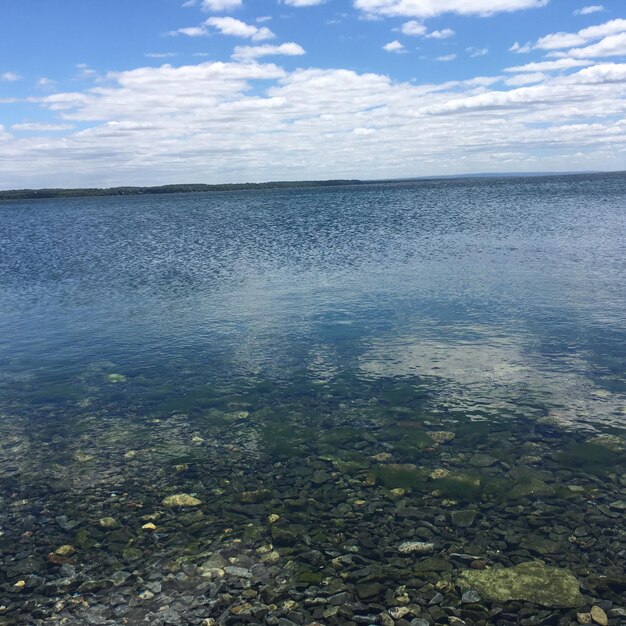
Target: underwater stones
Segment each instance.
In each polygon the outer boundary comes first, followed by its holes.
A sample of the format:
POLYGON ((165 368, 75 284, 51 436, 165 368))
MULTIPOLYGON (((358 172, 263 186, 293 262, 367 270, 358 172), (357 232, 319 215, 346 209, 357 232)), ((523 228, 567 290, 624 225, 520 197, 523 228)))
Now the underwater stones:
POLYGON ((140 528, 144 531, 152 532, 156 531, 157 527, 152 523, 150 522, 145 524, 140 528))
POLYGON ((541 562, 526 562, 512 567, 483 570, 469 570, 462 573, 459 578, 459 585, 475 589, 483 598, 495 602, 506 602, 520 600, 551 608, 574 608, 583 605, 583 599, 579 589, 579 582, 570 571, 547 566, 541 562))
POLYGON ((509 497, 513 498, 536 497, 550 497, 555 495, 555 489, 538 478, 531 478, 531 479, 517 483, 508 492, 509 497))
POLYGON ((53 554, 62 557, 67 557, 71 556, 75 554, 76 550, 72 545, 67 544, 61 546, 54 551, 53 554))
POLYGON ((247 569, 241 567, 233 566, 224 566, 224 572, 229 575, 232 576, 245 579, 252 579, 252 573, 247 569))
POLYGON ((162 501, 163 506, 170 508, 185 508, 198 506, 202 504, 202 501, 188 494, 177 494, 165 497, 162 501))
POLYGON ((120 523, 116 519, 112 517, 104 517, 99 519, 98 523, 101 528, 108 530, 112 530, 116 529, 120 527, 120 523))
POLYGON ((113 374, 109 374, 105 377, 108 382, 113 383, 121 383, 126 382, 126 376, 122 374, 116 373, 111 373, 113 374))
POLYGON ((453 525, 459 528, 467 528, 471 526, 474 522, 477 514, 476 510, 459 510, 451 512, 451 520, 453 525))
POLYGON ((267 523, 269 524, 273 524, 279 521, 280 519, 280 515, 273 513, 267 517, 267 523))
POLYGON ((435 443, 439 444, 443 444, 451 441, 455 438, 456 434, 451 431, 428 431, 427 434, 435 443))
POLYGON ((270 500, 272 496, 272 492, 266 489, 260 489, 253 491, 245 491, 239 494, 239 499, 241 503, 255 504, 263 502, 270 500))
POLYGON ((375 462, 383 463, 391 461, 393 458, 391 454, 387 452, 383 452, 372 456, 372 460, 377 461, 375 462))
POLYGON ((470 458, 468 462, 471 466, 480 468, 484 468, 489 467, 493 465, 497 462, 497 459, 487 454, 480 453, 476 453, 470 458))
POLYGON ((378 598, 385 593, 386 587, 379 583, 373 582, 368 583, 358 583, 356 586, 356 592, 358 597, 363 601, 372 601, 378 598))
POLYGON ((445 478, 450 475, 451 472, 448 470, 443 468, 439 468, 434 470, 429 474, 430 479, 437 480, 444 478, 445 478))
POLYGON ((613 452, 620 452, 625 449, 626 445, 623 439, 618 436, 604 433, 587 440, 587 443, 603 447, 613 452))
POLYGON ((593 621, 600 626, 608 626, 608 617, 605 611, 601 607, 597 606, 593 606, 591 609, 590 614, 593 621))
POLYGON ((482 601, 480 594, 474 589, 466 590, 462 595, 461 602, 465 604, 478 603, 482 601))
POLYGON ((92 455, 85 453, 81 451, 77 451, 74 455, 74 459, 78 462, 81 463, 86 463, 96 458, 92 455))
POLYGON ((408 542, 405 542, 399 545, 398 550, 401 554, 406 554, 404 555, 413 554, 424 555, 433 553, 435 549, 435 544, 426 542, 416 541, 412 541, 408 542))
POLYGON ((577 613, 577 622, 582 625, 591 624, 593 621, 591 614, 591 613, 586 612, 588 613, 577 613))

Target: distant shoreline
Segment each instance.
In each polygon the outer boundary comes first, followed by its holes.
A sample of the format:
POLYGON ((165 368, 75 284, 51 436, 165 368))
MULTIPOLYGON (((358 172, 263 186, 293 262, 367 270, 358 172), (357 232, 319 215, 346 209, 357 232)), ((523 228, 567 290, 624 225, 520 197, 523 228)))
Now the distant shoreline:
POLYGON ((57 188, 0 190, 0 200, 17 200, 94 197, 109 196, 129 196, 186 193, 193 193, 250 190, 314 188, 390 183, 424 182, 431 180, 451 180, 481 178, 509 178, 566 176, 602 174, 617 174, 622 172, 583 171, 585 172, 489 173, 466 174, 454 175, 370 180, 345 179, 310 181, 280 181, 256 183, 194 184, 173 184, 157 186, 123 186, 107 188, 57 188))

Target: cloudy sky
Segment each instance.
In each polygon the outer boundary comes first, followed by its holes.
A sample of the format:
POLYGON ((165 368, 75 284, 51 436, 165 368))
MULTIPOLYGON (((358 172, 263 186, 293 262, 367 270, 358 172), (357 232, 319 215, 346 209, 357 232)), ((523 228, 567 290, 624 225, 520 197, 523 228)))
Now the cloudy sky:
POLYGON ((193 0, 2 0, 0 7, 0 188, 218 182, 342 178, 383 178, 483 172, 609 170, 626 169, 626 2, 619 0, 587 5, 584 0, 193 0))

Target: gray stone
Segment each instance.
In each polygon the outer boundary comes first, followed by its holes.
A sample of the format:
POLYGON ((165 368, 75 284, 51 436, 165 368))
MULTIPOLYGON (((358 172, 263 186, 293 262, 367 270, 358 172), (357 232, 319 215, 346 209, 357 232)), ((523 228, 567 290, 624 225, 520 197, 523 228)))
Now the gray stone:
POLYGON ((453 525, 460 528, 465 528, 469 527, 474 523, 476 516, 476 510, 461 510, 459 511, 453 511, 451 514, 451 520, 453 525))

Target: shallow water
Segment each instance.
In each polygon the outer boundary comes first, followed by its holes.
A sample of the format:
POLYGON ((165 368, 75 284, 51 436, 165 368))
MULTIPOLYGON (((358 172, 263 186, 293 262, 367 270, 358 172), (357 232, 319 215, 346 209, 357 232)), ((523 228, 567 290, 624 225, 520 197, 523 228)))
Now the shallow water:
POLYGON ((626 175, 605 175, 378 184, 337 188, 17 202, 0 204, 0 559, 0 623, 105 623, 198 623, 211 616, 222 623, 310 623, 384 623, 390 608, 413 606, 404 618, 445 624, 451 615, 471 623, 576 619, 571 607, 545 609, 484 599, 477 605, 460 602, 459 576, 469 565, 467 553, 490 566, 509 566, 537 558, 575 573, 589 604, 601 602, 616 621, 622 582, 602 591, 592 576, 623 577, 624 536, 620 523, 624 498, 624 394, 626 175), (398 554, 398 544, 413 539, 434 541, 439 570, 419 570, 425 558, 398 554), (161 504, 166 495, 191 493, 203 503, 184 512, 161 504), (253 574, 243 577, 205 564, 219 556, 253 574), (468 526, 454 524, 453 512, 472 509, 477 518, 468 526), (73 555, 47 556, 65 543, 73 546, 73 555), (103 528, 100 518, 115 517, 117 528, 103 528), (369 596, 361 589, 373 581, 382 586, 369 596), (327 600, 340 592, 349 595, 336 605, 327 600))

